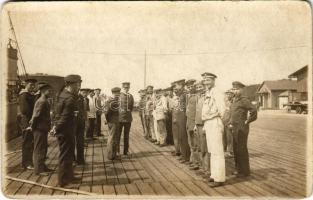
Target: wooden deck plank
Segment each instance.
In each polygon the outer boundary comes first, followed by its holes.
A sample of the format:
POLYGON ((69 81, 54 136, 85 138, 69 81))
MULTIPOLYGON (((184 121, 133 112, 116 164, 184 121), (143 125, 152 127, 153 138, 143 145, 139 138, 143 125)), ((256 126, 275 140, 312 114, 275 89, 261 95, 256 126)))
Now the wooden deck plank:
POLYGON ((206 194, 205 192, 191 181, 184 181, 184 183, 183 181, 184 185, 194 193, 194 195, 199 196, 205 196, 206 194))
POLYGON ((92 178, 92 159, 93 145, 94 141, 92 140, 88 142, 87 150, 85 154, 85 164, 83 168, 83 173, 81 183, 79 187, 79 191, 80 190, 88 192, 91 192, 92 178))
POLYGON ((175 181, 177 182, 172 182, 179 191, 185 196, 194 196, 194 193, 181 182, 179 181, 175 181))
POLYGON ((202 181, 201 181, 196 180, 192 182, 208 195, 211 196, 222 196, 223 194, 212 188, 206 183, 205 183, 202 181))
POLYGON ((116 195, 116 191, 115 190, 114 185, 102 185, 103 193, 105 195, 116 195))
POLYGON ((104 166, 103 161, 102 142, 103 138, 99 136, 98 140, 95 140, 94 145, 93 151, 93 155, 92 164, 93 162, 92 169, 92 179, 93 181, 91 187, 92 187, 91 190, 93 193, 102 194, 103 194, 103 189, 102 185, 106 183, 106 179, 104 166))
POLYGON ((141 194, 136 184, 125 184, 125 186, 127 190, 129 195, 141 195, 141 194))
POLYGON ((151 183, 150 184, 151 188, 154 190, 157 195, 169 195, 168 191, 162 186, 160 182, 153 182, 151 183))
POLYGON ((136 183, 137 187, 142 195, 154 195, 156 194, 152 187, 151 188, 150 183, 136 182, 135 185, 136 183))
POLYGON ((114 185, 116 193, 118 194, 116 195, 128 195, 128 192, 125 185, 123 184, 116 184, 118 185, 114 185))

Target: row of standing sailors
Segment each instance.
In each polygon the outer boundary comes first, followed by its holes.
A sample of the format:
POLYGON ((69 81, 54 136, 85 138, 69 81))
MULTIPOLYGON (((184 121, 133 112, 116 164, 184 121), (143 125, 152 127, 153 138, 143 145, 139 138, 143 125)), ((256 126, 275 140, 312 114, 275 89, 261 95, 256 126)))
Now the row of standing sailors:
POLYGON ((202 80, 197 82, 194 78, 187 81, 183 79, 172 83, 171 87, 164 89, 159 89, 153 90, 153 86, 149 86, 145 89, 139 91, 140 96, 139 109, 139 114, 143 129, 143 134, 146 139, 162 147, 174 143, 175 151, 171 154, 177 157, 180 162, 189 165, 190 170, 201 170, 204 174, 204 178, 210 182, 210 186, 215 187, 223 185, 226 180, 225 157, 234 157, 236 168, 233 174, 241 178, 249 176, 250 174, 249 156, 247 146, 247 141, 249 130, 249 123, 257 119, 257 113, 256 109, 247 98, 242 95, 242 91, 245 85, 237 81, 233 82, 233 88, 223 93, 216 90, 215 83, 216 75, 207 72, 202 74, 202 80))
MULTIPOLYGON (((48 100, 51 96, 52 87, 45 82, 37 83, 38 92, 38 96, 34 95, 36 80, 32 79, 25 80, 25 88, 19 93, 19 103, 21 119, 19 125, 22 131, 22 168, 30 170, 34 170, 35 174, 44 176, 48 175, 53 171, 46 166, 45 161, 47 157, 48 139, 48 132, 56 137, 59 146, 58 179, 58 186, 63 187, 68 184, 80 180, 74 176, 73 165, 74 159, 79 164, 84 164, 84 134, 86 121, 88 121, 87 132, 86 138, 92 138, 92 131, 95 121, 99 124, 97 120, 93 119, 99 116, 97 112, 94 118, 86 103, 88 99, 86 94, 87 90, 80 89, 82 81, 80 75, 69 75, 64 78, 64 86, 57 97, 53 119, 53 127, 50 114, 51 108, 48 100), (75 157, 75 147, 77 152, 75 157), (82 94, 78 94, 80 90, 82 94)), ((119 142, 122 132, 124 133, 124 155, 128 155, 128 148, 129 132, 132 120, 132 111, 134 102, 132 95, 128 93, 130 85, 130 83, 126 82, 122 84, 123 91, 118 93, 119 103, 119 107, 117 111, 118 117, 113 116, 110 109, 104 109, 110 131, 112 134, 112 124, 118 124, 115 127, 116 133, 114 133, 114 152, 119 151, 119 142)))

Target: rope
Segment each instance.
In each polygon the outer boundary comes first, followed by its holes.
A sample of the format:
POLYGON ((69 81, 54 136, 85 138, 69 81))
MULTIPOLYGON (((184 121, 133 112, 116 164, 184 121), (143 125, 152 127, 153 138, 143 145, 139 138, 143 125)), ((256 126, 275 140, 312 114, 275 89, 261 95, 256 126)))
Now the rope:
POLYGON ((34 185, 43 187, 55 190, 58 190, 66 192, 70 192, 80 194, 92 196, 97 195, 99 194, 89 192, 81 191, 80 190, 64 188, 52 186, 47 185, 38 183, 32 181, 26 180, 15 178, 9 176, 5 176, 5 178, 9 180, 21 182, 34 185))

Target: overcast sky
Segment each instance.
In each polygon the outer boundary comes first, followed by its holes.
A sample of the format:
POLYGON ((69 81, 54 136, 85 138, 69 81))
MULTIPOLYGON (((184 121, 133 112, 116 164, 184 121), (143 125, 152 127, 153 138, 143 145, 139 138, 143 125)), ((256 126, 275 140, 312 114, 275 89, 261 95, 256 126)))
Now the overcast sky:
MULTIPOLYGON (((28 73, 44 73, 63 76, 75 73, 80 74, 83 79, 83 87, 101 87, 107 94, 112 87, 119 86, 122 81, 131 81, 131 92, 135 94, 144 86, 144 64, 146 51, 147 84, 152 84, 158 88, 170 86, 170 82, 183 78, 190 78, 201 79, 200 74, 207 71, 218 75, 217 84, 221 89, 230 89, 232 81, 239 80, 246 84, 256 84, 266 80, 272 80, 285 78, 294 71, 310 63, 311 45, 311 35, 310 8, 308 3, 297 1, 286 1, 266 2, 256 1, 246 2, 103 2, 84 3, 80 2, 70 3, 22 3, 8 4, 4 9, 9 10, 25 64, 28 73)), ((9 29, 4 19, 4 31, 9 29)))

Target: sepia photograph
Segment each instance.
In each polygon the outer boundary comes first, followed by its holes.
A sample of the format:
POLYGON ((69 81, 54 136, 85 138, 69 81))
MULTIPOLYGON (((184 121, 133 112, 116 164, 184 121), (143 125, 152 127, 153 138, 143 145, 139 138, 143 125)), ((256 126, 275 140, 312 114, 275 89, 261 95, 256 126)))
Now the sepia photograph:
POLYGON ((241 199, 308 198, 312 193, 313 164, 312 113, 312 16, 310 3, 305 1, 135 1, 7 2, 2 4, 1 15, 1 190, 4 199, 77 199, 81 198, 118 199, 207 199, 226 198, 241 199))

